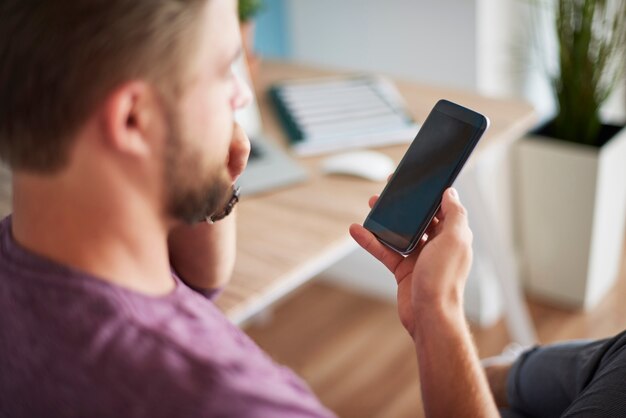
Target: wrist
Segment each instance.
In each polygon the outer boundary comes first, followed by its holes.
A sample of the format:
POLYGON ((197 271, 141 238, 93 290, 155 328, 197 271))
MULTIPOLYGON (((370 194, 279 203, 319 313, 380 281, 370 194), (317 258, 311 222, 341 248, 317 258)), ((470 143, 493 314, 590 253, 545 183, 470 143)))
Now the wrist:
POLYGON ((419 296, 415 297, 413 305, 416 317, 429 316, 434 316, 440 319, 449 318, 464 318, 464 302, 463 289, 459 289, 455 288, 444 291, 436 292, 425 292, 427 291, 416 292, 419 296))
POLYGON ((207 223, 212 224, 225 218, 232 212, 236 204, 238 203, 240 195, 240 188, 236 186, 232 186, 232 194, 230 198, 226 204, 223 209, 218 212, 211 215, 206 218, 207 223))
POLYGON ((508 376, 512 366, 512 363, 506 364, 492 365, 484 368, 485 374, 492 394, 497 406, 501 408, 505 408, 509 407, 507 389, 508 376))
POLYGON ((214 224, 202 223, 191 225, 181 225, 171 231, 168 240, 168 247, 171 265, 182 280, 198 288, 209 289, 224 287, 231 278, 236 254, 236 208, 226 219, 214 224))
POLYGON ((451 333, 455 333, 465 330, 467 327, 462 301, 439 299, 430 301, 423 303, 417 303, 414 309, 414 314, 416 318, 416 323, 413 336, 413 340, 417 344, 424 338, 430 338, 451 333))

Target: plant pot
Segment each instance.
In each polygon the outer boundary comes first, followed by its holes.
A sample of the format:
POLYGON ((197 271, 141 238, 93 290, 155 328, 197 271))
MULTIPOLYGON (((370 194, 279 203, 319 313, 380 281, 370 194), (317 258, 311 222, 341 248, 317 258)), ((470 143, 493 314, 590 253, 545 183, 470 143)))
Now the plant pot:
POLYGON ((518 143, 516 151, 519 177, 519 228, 524 284, 529 293, 562 305, 578 308, 590 308, 597 304, 611 287, 617 277, 621 261, 626 211, 626 129, 607 125, 602 129, 614 134, 603 146, 597 147, 576 144, 540 136, 528 137, 518 143))

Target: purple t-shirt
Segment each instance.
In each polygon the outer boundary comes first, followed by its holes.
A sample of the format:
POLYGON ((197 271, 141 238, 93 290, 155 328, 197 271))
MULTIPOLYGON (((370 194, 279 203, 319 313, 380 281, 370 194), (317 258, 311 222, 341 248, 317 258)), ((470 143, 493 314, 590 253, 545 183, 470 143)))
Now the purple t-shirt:
POLYGON ((325 417, 333 415, 322 406, 306 385, 288 369, 277 365, 240 330, 229 322, 213 303, 178 280, 174 292, 162 297, 151 297, 118 287, 84 273, 33 254, 13 241, 10 216, 0 223, 0 417, 253 417, 325 417))

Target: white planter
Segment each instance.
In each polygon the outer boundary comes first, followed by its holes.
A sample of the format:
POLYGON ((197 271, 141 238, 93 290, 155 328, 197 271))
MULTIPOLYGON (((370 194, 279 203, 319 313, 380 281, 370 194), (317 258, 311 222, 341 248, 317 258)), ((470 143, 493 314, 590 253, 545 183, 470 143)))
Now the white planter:
POLYGON ((611 287, 618 274, 621 260, 626 212, 626 129, 622 129, 610 141, 600 148, 574 144, 547 138, 528 138, 519 142, 517 150, 519 175, 519 228, 524 284, 529 293, 561 304, 579 308, 589 308, 595 305, 611 287))

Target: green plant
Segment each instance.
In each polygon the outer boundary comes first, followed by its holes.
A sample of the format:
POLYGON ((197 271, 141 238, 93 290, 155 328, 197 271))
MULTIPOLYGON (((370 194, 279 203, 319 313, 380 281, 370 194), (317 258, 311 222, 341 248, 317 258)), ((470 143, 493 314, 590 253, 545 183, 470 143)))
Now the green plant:
POLYGON ((263 0, 238 0, 238 10, 239 18, 240 22, 245 22, 253 18, 263 7, 263 0))
POLYGON ((552 77, 552 86, 557 105, 557 113, 552 124, 550 134, 557 138, 575 142, 598 146, 601 140, 600 135, 602 124, 600 117, 600 108, 614 89, 616 84, 621 78, 626 47, 626 0, 557 0, 554 16, 558 53, 558 71, 552 77))

